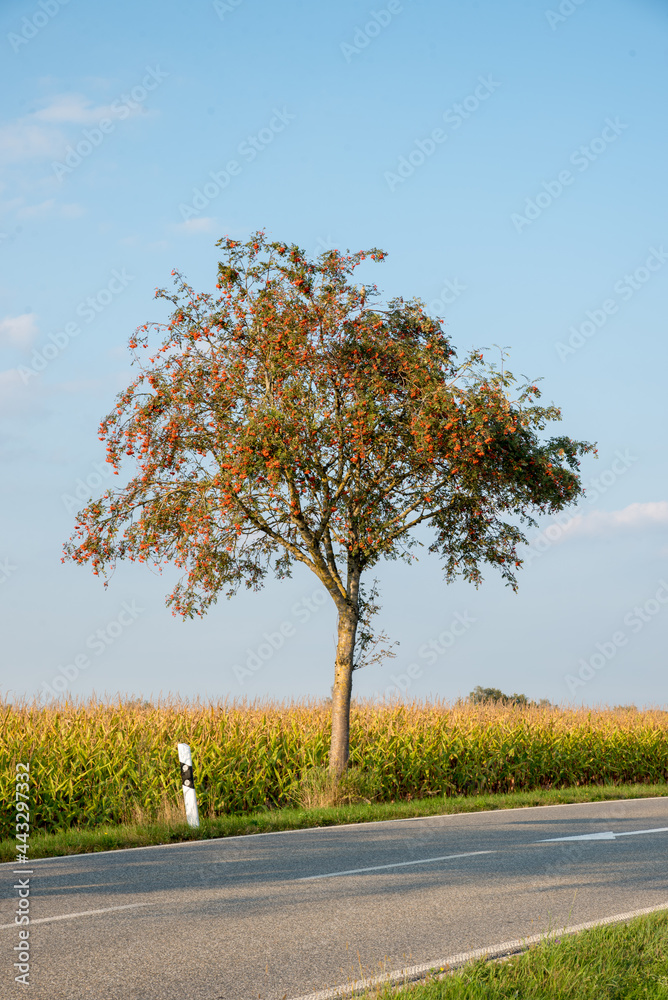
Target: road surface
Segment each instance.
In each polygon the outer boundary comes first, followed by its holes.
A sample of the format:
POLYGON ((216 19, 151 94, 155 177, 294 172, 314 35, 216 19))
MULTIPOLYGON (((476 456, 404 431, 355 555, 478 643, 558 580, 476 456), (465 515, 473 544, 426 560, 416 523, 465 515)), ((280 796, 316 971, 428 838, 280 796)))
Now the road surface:
POLYGON ((18 894, 14 863, 0 866, 3 903, 0 918, 0 945, 3 951, 2 997, 29 996, 34 1000, 235 1000, 295 998, 354 980, 556 928, 668 903, 668 797, 465 814, 243 837, 33 861, 30 878, 30 991, 13 981, 18 929, 14 923, 18 894))

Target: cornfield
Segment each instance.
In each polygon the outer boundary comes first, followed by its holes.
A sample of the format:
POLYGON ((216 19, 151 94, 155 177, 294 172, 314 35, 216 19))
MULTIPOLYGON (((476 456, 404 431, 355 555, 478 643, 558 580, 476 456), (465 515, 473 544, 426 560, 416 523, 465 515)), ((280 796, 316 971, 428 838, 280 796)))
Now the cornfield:
MULTIPOLYGON (((180 788, 176 743, 191 744, 200 810, 204 815, 236 814, 294 804, 294 789, 309 770, 326 766, 330 732, 330 706, 324 702, 268 703, 102 702, 92 701, 48 705, 0 703, 3 719, 0 741, 0 789, 6 802, 13 799, 15 763, 30 762, 32 828, 45 832, 126 821, 138 812, 157 815, 166 803, 179 802, 180 788)), ((664 781, 668 779, 668 713, 658 710, 612 709, 582 710, 532 706, 431 702, 383 704, 356 702, 351 712, 351 765, 367 777, 378 800, 387 801, 439 794, 469 794, 590 784, 664 781)), ((12 836, 11 814, 4 813, 0 837, 12 836)))

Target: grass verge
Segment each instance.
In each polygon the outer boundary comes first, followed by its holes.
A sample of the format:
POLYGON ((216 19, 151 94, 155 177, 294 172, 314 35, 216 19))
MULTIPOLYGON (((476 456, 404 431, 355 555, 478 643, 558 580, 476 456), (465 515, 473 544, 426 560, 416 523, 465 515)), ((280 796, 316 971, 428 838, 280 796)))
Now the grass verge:
POLYGON ((387 987, 373 994, 375 1000, 508 1000, 636 1000, 668 1000, 668 914, 658 913, 633 919, 626 924, 598 927, 569 936, 557 937, 534 946, 521 955, 502 961, 480 961, 455 972, 417 984, 397 988, 387 987))
MULTIPOLYGON (((200 829, 189 829, 184 820, 101 826, 85 829, 75 828, 53 833, 41 833, 34 829, 30 836, 28 857, 32 859, 61 856, 115 849, 146 846, 251 834, 397 819, 535 806, 651 797, 668 795, 668 783, 583 786, 549 790, 468 796, 445 796, 386 803, 360 803, 333 807, 267 810, 241 815, 228 815, 202 819, 200 829)), ((0 862, 15 861, 16 843, 7 839, 0 842, 0 862)))

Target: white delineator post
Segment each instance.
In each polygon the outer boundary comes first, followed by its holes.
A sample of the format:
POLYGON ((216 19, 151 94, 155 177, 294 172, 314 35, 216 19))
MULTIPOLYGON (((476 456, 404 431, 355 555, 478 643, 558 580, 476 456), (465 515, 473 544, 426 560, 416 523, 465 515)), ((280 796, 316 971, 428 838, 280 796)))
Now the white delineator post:
POLYGON ((197 800, 194 784, 191 750, 188 744, 178 743, 178 751, 185 808, 188 825, 192 827, 199 827, 199 818, 197 800))

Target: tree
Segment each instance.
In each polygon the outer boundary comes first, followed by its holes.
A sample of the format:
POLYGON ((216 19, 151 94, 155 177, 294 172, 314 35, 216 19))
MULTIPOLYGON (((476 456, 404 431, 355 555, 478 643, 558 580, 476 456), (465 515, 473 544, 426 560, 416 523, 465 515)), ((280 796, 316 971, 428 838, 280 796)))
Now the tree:
POLYGON ((526 695, 515 693, 508 695, 504 694, 500 689, 494 688, 484 688, 479 685, 469 694, 469 699, 475 704, 479 704, 488 702, 509 704, 525 706, 535 703, 529 701, 526 695))
POLYGON ((140 372, 99 427, 115 472, 125 456, 136 459, 136 473, 123 488, 110 489, 81 512, 64 555, 103 574, 119 559, 175 563, 185 573, 166 601, 179 616, 202 615, 222 591, 230 598, 242 584, 259 590, 268 572, 286 578, 297 561, 317 575, 337 607, 338 631, 332 698, 331 771, 340 775, 348 762, 350 699, 357 644, 369 644, 369 617, 377 605, 364 597, 361 575, 383 559, 413 560, 420 524, 433 529, 429 551, 441 557, 447 582, 459 575, 478 586, 483 563, 493 564, 515 590, 523 524, 535 524, 532 514, 556 512, 581 494, 578 457, 594 447, 563 436, 540 441, 538 435, 548 421, 561 419, 559 409, 534 403, 540 392, 474 351, 459 364, 439 320, 428 316, 419 300, 392 299, 383 309, 371 302, 379 295, 375 285, 354 284, 354 270, 368 258, 381 262, 386 255, 376 248, 350 255, 328 250, 312 261, 295 245, 269 241, 259 231, 246 244, 226 237, 218 242, 225 259, 218 266, 217 294, 196 294, 175 271, 175 292, 155 292, 174 306, 168 323, 141 326, 129 342, 140 372), (146 356, 151 335, 163 332, 162 344, 146 356))

